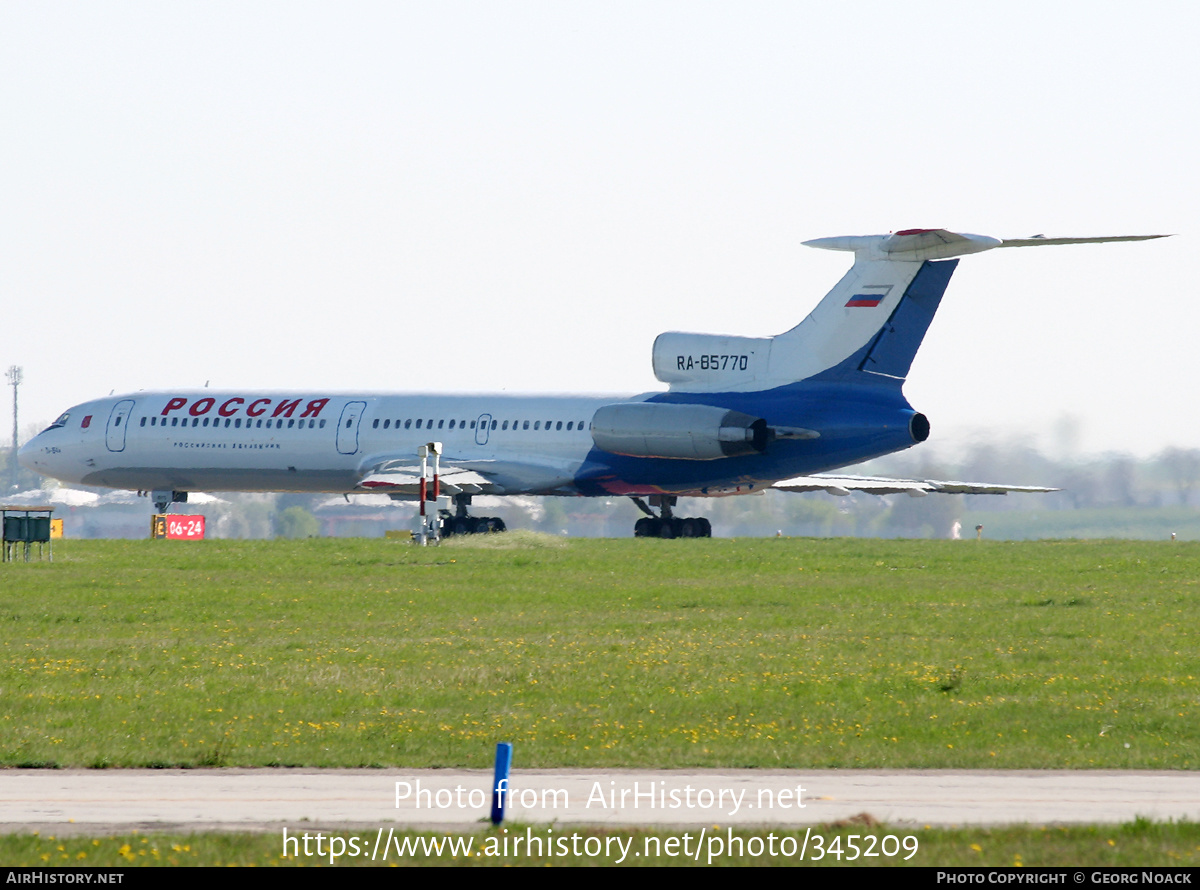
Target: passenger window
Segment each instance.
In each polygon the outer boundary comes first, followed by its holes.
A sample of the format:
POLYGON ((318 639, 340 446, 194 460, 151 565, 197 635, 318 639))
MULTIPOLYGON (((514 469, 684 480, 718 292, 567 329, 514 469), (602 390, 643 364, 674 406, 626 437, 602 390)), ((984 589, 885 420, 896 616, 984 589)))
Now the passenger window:
POLYGON ((385 421, 384 419, 383 427, 385 430, 389 428, 391 423, 390 419, 386 419, 385 421))
POLYGON ((558 421, 556 425, 556 431, 558 431, 562 430, 563 426, 563 422, 562 421, 558 421))
POLYGON ((404 428, 406 429, 410 429, 411 427, 412 420, 407 418, 404 422, 404 428))
POLYGON ((416 422, 416 428, 421 430, 422 426, 422 419, 417 419, 416 422))
POLYGON ((322 418, 319 422, 319 428, 325 428, 326 424, 326 420, 322 418))
POLYGON ((502 430, 507 430, 509 422, 507 421, 508 420, 504 421, 502 426, 502 430))
POLYGON ((491 424, 491 430, 494 431, 497 429, 497 421, 492 419, 491 424))
POLYGON ((209 420, 208 416, 203 418, 202 426, 207 427, 209 424, 209 420))
POLYGON ((540 421, 535 421, 534 424, 534 429, 535 431, 539 430, 540 426, 540 421))
POLYGON ((444 419, 440 419, 439 421, 438 419, 438 424, 437 428, 439 429, 443 429, 445 421, 444 419))
POLYGON ((140 426, 143 427, 147 424, 146 423, 147 418, 143 417, 140 420, 140 426))
POLYGON ((373 420, 372 428, 373 427, 374 429, 378 429, 379 425, 379 419, 377 418, 373 420))
POLYGON ((240 428, 242 424, 242 420, 240 418, 236 418, 234 422, 234 427, 236 428, 240 428))
POLYGON ((566 428, 568 431, 572 430, 573 424, 573 422, 567 422, 567 424, 566 428))

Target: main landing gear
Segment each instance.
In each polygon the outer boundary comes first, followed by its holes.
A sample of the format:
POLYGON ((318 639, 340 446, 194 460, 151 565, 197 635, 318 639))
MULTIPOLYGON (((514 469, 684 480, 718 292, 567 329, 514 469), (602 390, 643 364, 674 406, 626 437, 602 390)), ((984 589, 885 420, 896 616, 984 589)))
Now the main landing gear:
POLYGON ((694 518, 680 518, 673 515, 672 510, 677 501, 677 496, 652 495, 650 499, 651 505, 660 507, 661 515, 656 516, 640 497, 632 497, 633 502, 647 515, 635 522, 634 537, 687 538, 711 537, 711 525, 708 519, 702 517, 694 518))
POLYGON ((459 493, 453 496, 455 512, 443 509, 438 511, 441 522, 441 534, 443 538, 457 535, 480 534, 492 532, 502 532, 506 530, 504 520, 498 517, 473 517, 468 515, 467 509, 471 503, 472 495, 459 493))

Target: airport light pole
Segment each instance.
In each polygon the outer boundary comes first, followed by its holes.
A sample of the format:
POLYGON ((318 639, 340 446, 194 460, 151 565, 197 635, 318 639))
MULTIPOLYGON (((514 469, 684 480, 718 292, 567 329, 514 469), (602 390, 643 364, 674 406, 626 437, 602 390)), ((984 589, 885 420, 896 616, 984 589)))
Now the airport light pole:
POLYGON ((15 491, 18 486, 18 464, 17 460, 18 448, 18 389, 22 379, 22 368, 13 364, 7 371, 6 375, 13 390, 13 407, 12 448, 10 462, 10 490, 15 491))

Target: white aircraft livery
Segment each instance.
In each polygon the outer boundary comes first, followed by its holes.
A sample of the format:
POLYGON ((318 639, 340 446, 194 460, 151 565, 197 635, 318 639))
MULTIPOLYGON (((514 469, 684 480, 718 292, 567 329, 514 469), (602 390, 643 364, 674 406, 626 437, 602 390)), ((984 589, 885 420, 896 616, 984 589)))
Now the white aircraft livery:
POLYGON ((635 535, 670 537, 711 535, 707 520, 675 517, 675 499, 756 493, 771 488, 790 491, 995 493, 1052 490, 1033 487, 833 475, 828 472, 910 447, 927 439, 931 424, 906 401, 901 388, 961 255, 1004 247, 1143 240, 1164 236, 1000 239, 936 229, 910 229, 887 235, 824 238, 806 242, 808 246, 853 252, 853 267, 804 320, 786 333, 764 338, 672 332, 659 335, 652 348, 653 370, 668 391, 629 396, 544 396, 228 391, 141 392, 89 401, 71 408, 19 451, 21 465, 44 475, 83 485, 150 491, 158 511, 196 491, 382 492, 412 500, 422 491, 420 446, 440 442, 440 489, 458 508, 444 530, 462 534, 496 527, 496 520, 471 517, 467 511, 473 495, 630 496, 647 515, 636 523, 635 535))

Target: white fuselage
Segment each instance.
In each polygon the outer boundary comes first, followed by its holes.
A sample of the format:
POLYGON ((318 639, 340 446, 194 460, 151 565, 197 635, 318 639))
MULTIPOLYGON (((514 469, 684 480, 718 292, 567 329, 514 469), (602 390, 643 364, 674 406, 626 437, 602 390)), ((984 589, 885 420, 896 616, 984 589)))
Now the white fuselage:
POLYGON ((383 460, 415 456, 420 445, 440 441, 447 458, 512 467, 496 476, 494 493, 569 493, 576 472, 593 446, 588 424, 597 407, 628 397, 468 395, 317 394, 203 391, 139 393, 91 401, 75 407, 22 449, 21 461, 30 468, 63 481, 114 488, 231 491, 353 492, 368 468, 383 460))

